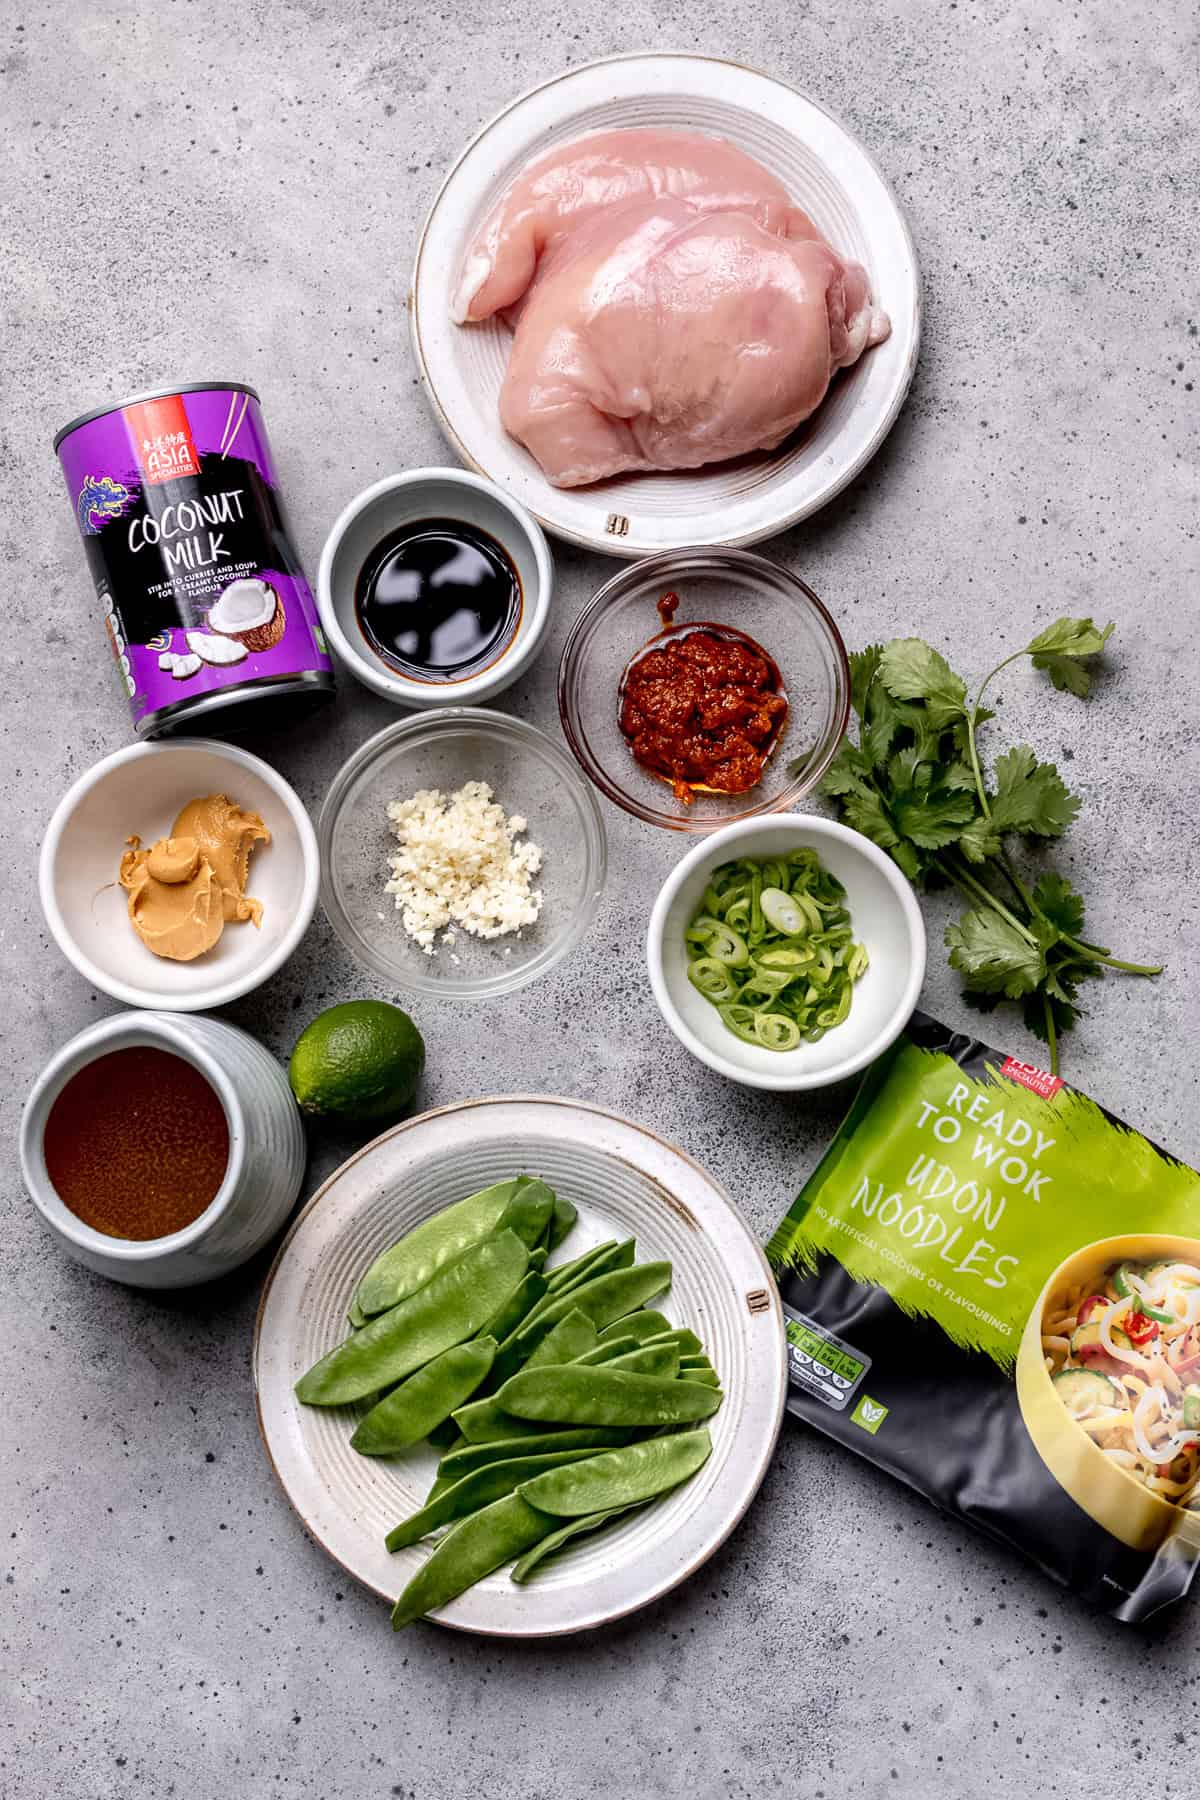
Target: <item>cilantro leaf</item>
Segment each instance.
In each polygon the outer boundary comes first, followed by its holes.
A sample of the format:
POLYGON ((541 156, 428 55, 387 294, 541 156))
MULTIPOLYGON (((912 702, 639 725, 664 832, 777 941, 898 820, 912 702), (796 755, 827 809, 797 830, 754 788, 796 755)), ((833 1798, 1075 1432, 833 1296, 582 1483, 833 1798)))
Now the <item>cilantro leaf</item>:
POLYGON ((1101 654, 1114 628, 1113 623, 1099 629, 1090 618, 1064 618, 1058 620, 1032 640, 1027 648, 1035 668, 1048 672, 1056 689, 1071 692, 1080 697, 1086 697, 1091 689, 1093 673, 1081 660, 1101 654))
POLYGON ((896 797, 891 808, 898 829, 919 848, 938 849, 954 843, 967 823, 973 818, 976 808, 975 796, 962 792, 942 792, 914 790, 911 794, 896 797))
POLYGON ((965 683, 952 671, 944 658, 928 644, 917 638, 891 640, 885 647, 880 660, 879 677, 888 692, 897 700, 924 702, 931 724, 940 730, 951 724, 964 713, 967 692, 965 683))
POLYGON ((868 698, 861 737, 864 750, 877 763, 884 762, 905 722, 904 711, 880 683, 876 681, 868 698))
POLYGON ((924 872, 922 860, 917 851, 911 843, 900 841, 889 848, 892 858, 911 882, 917 882, 924 872))
POLYGON ((950 790, 959 790, 974 793, 974 777, 972 771, 963 761, 952 761, 944 767, 941 777, 941 785, 950 790))
POLYGON ((1099 629, 1090 617, 1082 618, 1062 617, 1035 637, 1027 647, 1030 654, 1051 654, 1077 657, 1099 654, 1104 648, 1115 627, 1113 623, 1099 629))
POLYGON ((1045 974, 1045 954, 1039 945, 1029 942, 1027 937, 998 912, 976 909, 966 913, 959 922, 946 927, 945 940, 950 952, 949 961, 963 976, 967 989, 1017 998, 1035 991, 1045 974))
POLYGON ((872 790, 864 789, 846 794, 842 798, 842 811, 845 822, 885 850, 892 850, 899 842, 899 836, 889 817, 882 798, 872 790))
MULTIPOLYGON (((819 790, 833 797, 860 791, 869 784, 873 768, 872 760, 860 749, 845 739, 832 762, 822 778, 819 790)), ((799 769, 793 763, 791 772, 800 773, 799 769)))
POLYGON ((993 819, 979 812, 962 833, 958 841, 958 846, 969 861, 978 865, 999 855, 1002 849, 1002 839, 993 819))
POLYGON ((923 760, 916 746, 909 746, 893 755, 887 764, 887 777, 897 794, 911 792, 915 789, 928 789, 932 774, 932 766, 923 760))
POLYGON ((974 1010, 985 1013, 990 1013, 1000 1004, 1004 996, 998 993, 986 993, 964 989, 962 996, 965 1004, 974 1010))
POLYGON ((1062 933, 1078 939, 1084 928, 1085 915, 1083 900, 1064 877, 1055 872, 1047 872, 1040 877, 1033 890, 1034 903, 1042 914, 1062 933))
POLYGON ((1019 745, 997 757, 994 770, 998 790, 991 799, 992 819, 999 834, 1011 830, 1047 837, 1061 836, 1078 813, 1080 802, 1066 787, 1053 764, 1039 763, 1033 750, 1025 745, 1019 745))
POLYGON ((870 644, 861 651, 850 653, 849 658, 851 677, 851 706, 860 720, 865 718, 868 694, 876 675, 883 652, 880 644, 870 644))

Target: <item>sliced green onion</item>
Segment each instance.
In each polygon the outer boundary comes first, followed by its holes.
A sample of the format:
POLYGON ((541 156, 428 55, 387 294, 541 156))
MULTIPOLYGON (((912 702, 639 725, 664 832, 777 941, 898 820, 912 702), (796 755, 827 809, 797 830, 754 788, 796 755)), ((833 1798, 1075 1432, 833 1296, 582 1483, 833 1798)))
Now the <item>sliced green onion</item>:
POLYGON ((769 925, 789 936, 799 936, 809 928, 808 916, 793 899, 789 893, 776 886, 767 886, 762 890, 761 905, 764 918, 769 925))
POLYGON ((704 997, 715 1004, 735 1000, 738 990, 726 964, 713 957, 701 957, 689 962, 687 971, 689 979, 704 997))
POLYGON ((797 1025, 784 1014, 774 1012, 755 1015, 755 1033, 759 1042, 769 1050, 786 1051, 794 1048, 800 1043, 801 1033, 797 1025))
POLYGON ((843 886, 824 868, 815 852, 805 846, 781 858, 740 858, 713 869, 698 908, 685 932, 689 979, 716 1008, 727 1030, 743 1041, 782 1052, 804 1041, 814 1042, 847 1019, 854 985, 869 967, 866 947, 855 942, 843 886))
POLYGON ((688 942, 703 946, 706 955, 730 966, 746 966, 749 961, 749 948, 743 935, 724 921, 707 914, 701 914, 689 925, 686 935, 688 942))
POLYGON ((786 969, 795 973, 807 968, 814 961, 814 952, 806 947, 789 946, 768 947, 760 952, 757 960, 760 968, 775 969, 786 969))
POLYGON ((749 1043, 756 1043, 755 1022, 758 1016, 752 1008, 738 1004, 726 1004, 718 1008, 719 1015, 728 1029, 741 1039, 749 1043))

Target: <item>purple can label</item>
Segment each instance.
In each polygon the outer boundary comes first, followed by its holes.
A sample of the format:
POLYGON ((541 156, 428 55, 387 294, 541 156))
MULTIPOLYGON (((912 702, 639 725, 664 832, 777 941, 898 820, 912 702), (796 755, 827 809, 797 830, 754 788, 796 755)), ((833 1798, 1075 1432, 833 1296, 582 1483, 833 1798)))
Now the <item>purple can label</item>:
POLYGON ((130 697, 135 729, 149 736, 202 701, 210 708, 224 692, 299 677, 320 689, 332 686, 332 670, 312 595, 285 527, 271 454, 257 399, 246 389, 213 386, 136 401, 86 420, 62 435, 58 451, 118 666, 130 697))

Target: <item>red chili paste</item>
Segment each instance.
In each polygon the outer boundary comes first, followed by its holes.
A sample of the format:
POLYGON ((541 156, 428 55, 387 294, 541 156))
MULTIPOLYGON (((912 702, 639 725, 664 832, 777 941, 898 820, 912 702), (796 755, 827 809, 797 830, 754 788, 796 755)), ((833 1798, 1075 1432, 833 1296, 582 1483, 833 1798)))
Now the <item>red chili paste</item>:
POLYGON ((675 625, 673 620, 680 596, 668 592, 657 607, 665 628, 628 663, 619 688, 619 725, 638 764, 670 783, 678 800, 690 805, 697 789, 739 795, 755 786, 786 722, 788 703, 777 664, 757 642, 735 628, 704 622, 675 625))

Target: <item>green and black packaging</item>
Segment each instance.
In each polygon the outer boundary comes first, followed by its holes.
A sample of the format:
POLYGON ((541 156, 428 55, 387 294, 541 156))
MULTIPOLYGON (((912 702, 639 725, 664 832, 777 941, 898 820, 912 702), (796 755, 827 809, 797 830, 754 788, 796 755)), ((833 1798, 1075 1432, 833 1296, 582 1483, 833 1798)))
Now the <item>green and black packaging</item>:
POLYGON ((900 1039, 870 1070, 838 1135, 767 1246, 786 1310, 791 1412, 904 1481, 938 1506, 1033 1559, 1046 1573, 1123 1621, 1141 1620, 1187 1592, 1200 1551, 1200 1177, 1061 1080, 917 1013, 900 1039))

